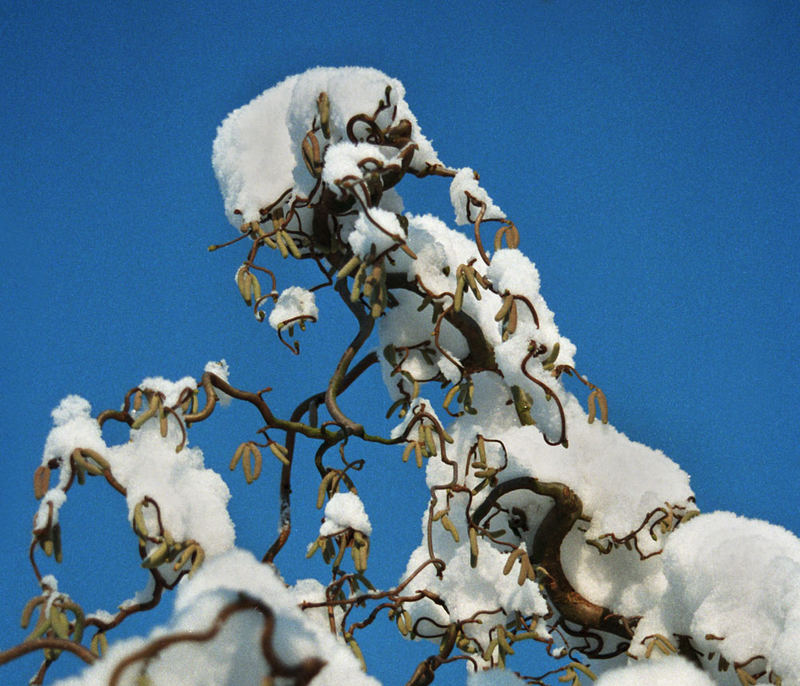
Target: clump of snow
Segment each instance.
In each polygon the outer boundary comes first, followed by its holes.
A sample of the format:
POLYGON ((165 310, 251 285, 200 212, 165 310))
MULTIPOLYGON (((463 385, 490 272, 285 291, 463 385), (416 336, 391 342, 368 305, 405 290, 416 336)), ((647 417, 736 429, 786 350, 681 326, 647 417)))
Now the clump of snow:
MULTIPOLYGON (((405 606, 413 620, 420 621, 423 627, 429 620, 441 626, 481 614, 485 619, 480 623, 466 623, 463 628, 465 634, 485 647, 490 641, 490 632, 496 624, 504 624, 518 612, 523 616, 543 617, 548 614, 548 607, 537 583, 529 579, 519 583, 517 562, 509 574, 502 573, 510 555, 508 551, 502 552, 481 537, 477 538, 478 554, 473 568, 471 561, 469 535, 464 513, 467 499, 456 496, 449 500, 447 514, 458 537, 457 542, 451 530, 445 530, 441 519, 432 523, 433 548, 437 557, 446 564, 440 579, 433 565, 428 565, 414 578, 414 587, 430 590, 444 602, 444 607, 427 599, 405 606)), ((426 540, 410 556, 403 579, 417 570, 430 557, 426 540)), ((534 622, 534 629, 545 641, 549 636, 543 622, 534 622)), ((423 517, 423 531, 427 531, 428 513, 423 517)), ((429 474, 434 460, 429 460, 429 474)))
POLYGON ((764 656, 768 667, 787 684, 800 684, 800 665, 797 648, 800 643, 800 540, 782 527, 724 512, 699 515, 677 529, 669 538, 663 554, 663 564, 667 587, 662 599, 640 622, 631 648, 637 655, 644 650, 643 638, 656 632, 666 636, 689 634, 696 648, 705 654, 714 653, 724 656, 729 663, 745 662, 758 655, 764 656))
POLYGON ((707 674, 683 658, 674 656, 660 660, 646 660, 624 667, 620 667, 607 671, 599 677, 593 686, 715 686, 715 681, 707 674))
POLYGON ((405 91, 401 83, 374 69, 350 67, 346 68, 316 68, 285 80, 230 114, 219 127, 213 148, 212 162, 225 203, 226 213, 233 226, 260 219, 262 210, 284 200, 286 191, 305 197, 315 188, 317 181, 308 171, 303 155, 302 142, 311 130, 318 144, 320 157, 325 160, 325 182, 332 184, 351 173, 360 176, 352 148, 379 161, 381 165, 396 163, 397 148, 372 140, 375 135, 372 126, 360 123, 352 127, 355 142, 348 138, 348 124, 355 115, 375 116, 374 124, 383 130, 407 121, 410 127, 410 142, 416 146, 410 162, 411 169, 422 170, 439 162, 431 144, 422 134, 416 119, 404 99, 405 91), (317 102, 321 93, 327 93, 330 111, 328 138, 323 134, 317 102), (387 105, 376 112, 380 100, 387 105), (332 165, 327 168, 329 154, 332 165))
POLYGON ((62 426, 76 419, 82 419, 90 416, 91 408, 90 403, 82 397, 75 395, 67 395, 51 413, 55 426, 62 426))
POLYGON ((487 275, 499 293, 509 292, 515 294, 534 298, 539 296, 540 280, 539 273, 532 261, 519 250, 506 248, 495 252, 487 269, 487 275))
POLYGON ((292 76, 266 91, 246 105, 230 113, 219 127, 213 146, 212 163, 224 199, 226 216, 237 229, 242 223, 260 219, 259 209, 277 201, 284 192, 292 187, 292 172, 295 162, 288 130, 284 123, 291 95, 298 77, 292 76))
MULTIPOLYGON (((204 366, 204 371, 215 375, 221 378, 223 381, 228 382, 230 373, 229 366, 225 359, 217 361, 210 361, 204 366)), ((219 403, 223 406, 228 406, 232 401, 232 397, 216 388, 214 392, 218 399, 219 403)))
MULTIPOLYGON (((305 195, 313 185, 313 180, 308 173, 303 162, 300 144, 314 121, 318 121, 317 97, 323 92, 327 94, 330 106, 330 141, 335 144, 339 141, 348 139, 347 128, 351 118, 357 115, 366 115, 371 118, 377 112, 374 123, 382 129, 405 120, 409 122, 411 129, 410 141, 417 145, 410 165, 415 169, 424 169, 427 164, 438 164, 438 159, 429 141, 422 135, 416 119, 405 100, 405 89, 401 82, 387 76, 378 70, 358 67, 328 68, 321 67, 310 70, 299 76, 294 88, 286 122, 288 126, 290 137, 295 146, 295 189, 305 195), (385 106, 378 112, 378 105, 382 100, 385 106), (389 89, 387 103, 387 85, 389 89)), ((373 142, 374 131, 370 125, 358 124, 352 130, 357 142, 373 142)), ((324 134, 320 130, 316 134, 321 145, 325 144, 324 134)))
MULTIPOLYGON (((660 601, 666 589, 666 581, 663 574, 661 556, 656 554, 642 560, 636 548, 628 549, 625 545, 616 546, 603 555, 593 546, 587 545, 587 538, 581 530, 574 529, 566 537, 561 547, 561 561, 567 577, 582 596, 601 606, 609 608, 625 616, 640 616, 660 601)), ((663 547, 663 536, 654 542, 648 535, 641 543, 641 536, 635 541, 647 553, 656 552, 663 547)), ((539 506, 549 509, 549 503, 544 503, 539 506)))
POLYGON ((347 492, 345 493, 335 493, 326 505, 324 512, 324 520, 320 527, 319 536, 329 536, 340 532, 348 528, 359 531, 369 536, 373 532, 362 501, 355 493, 347 492))
POLYGON ((362 258, 366 257, 373 250, 378 254, 385 252, 405 239, 404 232, 395 213, 378 208, 374 208, 366 212, 360 212, 355 222, 353 230, 349 235, 347 239, 355 254, 362 258))
POLYGON ((54 459, 67 460, 75 448, 82 447, 98 451, 105 448, 99 425, 91 415, 91 407, 88 401, 76 395, 69 395, 63 399, 52 412, 54 427, 47 436, 43 453, 42 464, 46 464, 54 459))
MULTIPOLYGON (((295 605, 299 606, 303 603, 318 603, 323 606, 302 609, 304 616, 320 626, 330 627, 328 608, 324 606, 328 599, 326 595, 326 586, 317 580, 310 578, 299 579, 287 589, 291 594, 295 605)), ((344 609, 340 607, 334 607, 333 612, 338 624, 344 614, 344 609)))
POLYGON ((147 603, 153 599, 156 588, 154 578, 149 575, 145 588, 136 591, 133 597, 125 600, 119 604, 119 609, 124 610, 128 609, 132 606, 147 603))
POLYGON ((228 487, 216 471, 205 468, 203 453, 199 448, 187 447, 176 453, 175 444, 163 440, 157 422, 149 422, 137 431, 132 431, 130 443, 111 447, 103 452, 115 477, 127 490, 127 499, 130 519, 136 505, 147 496, 158 503, 163 524, 176 541, 194 539, 202 546, 207 556, 213 556, 231 548, 235 539, 234 527, 227 510, 227 503, 230 498, 228 487))
POLYGON ((418 275, 428 289, 436 293, 448 290, 452 292, 455 288, 455 271, 458 266, 479 260, 480 256, 476 244, 460 232, 450 228, 440 219, 430 214, 420 215, 409 214, 409 235, 408 242, 419 258, 411 263, 409 275, 413 278, 418 275), (444 267, 449 267, 450 274, 444 274, 444 267))
POLYGON ((52 574, 48 574, 43 576, 40 582, 40 586, 44 589, 54 592, 54 593, 58 591, 58 582, 56 577, 52 574))
POLYGON ((217 361, 210 361, 204 366, 204 371, 216 375, 225 381, 229 381, 229 366, 225 359, 217 361))
POLYGON ((160 376, 144 378, 140 383, 138 388, 152 390, 163 395, 163 404, 167 406, 172 406, 177 404, 182 394, 186 389, 195 390, 197 386, 196 380, 192 377, 187 376, 175 382, 160 376))
MULTIPOLYGON (((230 369, 227 362, 224 360, 215 361, 211 359, 202 370, 216 376, 226 382, 230 380, 230 369)), ((233 398, 226 393, 224 393, 218 389, 214 389, 214 394, 216 395, 219 402, 223 407, 230 405, 233 398)))
POLYGON ((363 179, 366 174, 382 167, 388 161, 384 156, 378 146, 368 143, 351 143, 347 141, 342 141, 330 146, 326 151, 322 173, 322 181, 328 184, 332 189, 336 189, 341 183, 352 184, 363 179), (360 164, 366 159, 371 161, 366 165, 360 164))
MULTIPOLYGON (((59 681, 60 686, 94 686, 107 683, 115 667, 126 656, 157 638, 180 632, 197 633, 207 631, 224 608, 243 597, 268 607, 275 619, 271 643, 275 653, 283 663, 291 666, 313 657, 322 659, 327 663, 308 686, 329 686, 346 683, 352 686, 378 686, 378 681, 361 671, 360 664, 348 647, 331 633, 326 622, 317 622, 315 615, 308 616, 297 607, 295 593, 285 585, 270 566, 260 563, 249 552, 236 549, 205 563, 195 576, 180 583, 172 617, 166 625, 153 630, 149 638, 136 638, 115 642, 106 656, 84 671, 80 676, 59 681)), ((182 641, 159 653, 159 659, 146 663, 146 675, 153 686, 171 686, 178 684, 197 686, 236 686, 247 683, 258 683, 269 671, 260 646, 265 617, 255 610, 246 610, 230 615, 218 635, 204 642, 182 641)), ((123 672, 120 686, 131 686, 136 683, 144 663, 138 663, 123 672)))
MULTIPOLYGON (((585 413, 576 400, 570 399, 565 406, 569 445, 567 449, 554 450, 537 437, 537 428, 531 426, 512 428, 499 435, 508 452, 509 465, 504 475, 508 478, 530 475, 544 481, 556 481, 569 486, 582 500, 584 514, 592 518, 586 534, 589 539, 611 533, 622 538, 641 526, 649 512, 667 503, 687 506, 692 493, 688 474, 662 452, 633 441, 610 425, 588 424, 585 413)), ((642 532, 643 537, 649 538, 649 532, 642 532)))
POLYGON ((516 302, 519 319, 516 332, 509 340, 498 343, 496 350, 499 365, 505 374, 509 373, 516 383, 525 383, 519 377, 519 367, 521 358, 527 351, 527 344, 532 340, 547 347, 548 351, 552 351, 557 342, 560 348, 556 359, 552 361, 552 365, 572 365, 576 347, 566 338, 560 335, 554 316, 540 292, 540 280, 538 271, 532 261, 518 249, 502 249, 495 252, 485 273, 498 293, 520 296, 516 302), (535 320, 530 308, 532 307, 536 315, 535 320))
POLYGON ((59 520, 59 511, 66 501, 68 496, 60 487, 48 489, 40 502, 39 507, 34 517, 33 526, 33 530, 40 530, 47 526, 48 522, 54 526, 59 520))
POLYGON ((115 615, 103 609, 99 609, 89 614, 86 618, 90 620, 95 619, 100 622, 106 624, 111 624, 115 619, 115 615))
POLYGON ((459 170, 453 178, 450 187, 450 198, 456 214, 456 222, 459 226, 475 222, 479 215, 482 203, 486 206, 482 220, 501 220, 506 218, 505 214, 492 200, 486 192, 479 184, 472 169, 467 166, 459 170))
MULTIPOLYGON (((53 508, 53 523, 57 522, 59 510, 66 500, 65 486, 71 476, 70 455, 77 449, 89 449, 96 452, 106 461, 115 480, 125 488, 129 521, 133 518, 134 509, 146 496, 157 502, 163 525, 176 541, 195 540, 202 546, 207 556, 213 556, 231 548, 235 537, 233 524, 226 509, 230 493, 224 481, 215 471, 205 468, 201 449, 186 445, 177 451, 184 439, 183 431, 174 415, 166 414, 166 436, 162 436, 162 427, 157 415, 130 432, 130 440, 119 445, 106 445, 96 420, 91 417, 91 409, 88 402, 76 396, 67 396, 53 412, 55 425, 46 439, 42 463, 58 460, 61 466, 58 486, 45 493, 37 513, 35 526, 45 526, 49 510, 53 508)), ((163 394, 165 406, 175 405, 185 388, 196 389, 196 381, 188 376, 174 383, 160 376, 143 379, 139 387, 163 394)))
POLYGON ((528 683, 509 670, 496 668, 487 671, 469 672, 467 680, 467 686, 523 686, 528 683))
POLYGON ((318 309, 316 305, 314 293, 298 286, 290 286, 281 292, 268 320, 271 327, 277 331, 285 322, 303 317, 318 319, 318 309))

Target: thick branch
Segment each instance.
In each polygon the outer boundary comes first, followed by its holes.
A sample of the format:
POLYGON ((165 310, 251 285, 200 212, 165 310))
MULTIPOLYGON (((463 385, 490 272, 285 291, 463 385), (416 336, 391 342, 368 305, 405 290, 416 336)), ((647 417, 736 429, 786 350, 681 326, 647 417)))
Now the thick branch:
MULTIPOLYGON (((479 324, 470 316, 462 310, 456 312, 453 308, 449 308, 444 315, 444 319, 461 333, 468 345, 469 353, 461 362, 467 370, 480 371, 486 370, 497 371, 493 348, 487 341, 479 324)), ((399 288, 410 291, 422 297, 426 295, 420 288, 416 281, 409 281, 405 274, 393 273, 387 275, 387 287, 391 289, 399 288)))
POLYGON ((461 362, 467 371, 482 371, 486 370, 497 371, 493 348, 485 339, 482 329, 474 319, 461 310, 457 312, 451 308, 445 314, 444 318, 459 331, 466 340, 468 345, 469 353, 461 362))
POLYGON ((562 543, 582 513, 582 503, 577 494, 565 485, 557 482, 543 482, 531 477, 518 477, 498 485, 472 514, 474 521, 479 522, 488 514, 491 507, 504 495, 517 490, 528 490, 539 495, 551 497, 555 504, 542 521, 535 535, 532 550, 529 556, 532 563, 544 569, 546 573, 543 583, 553 604, 564 619, 577 624, 584 628, 601 630, 631 640, 636 619, 623 617, 606 608, 591 602, 575 590, 567 578, 562 565, 560 553, 562 543))

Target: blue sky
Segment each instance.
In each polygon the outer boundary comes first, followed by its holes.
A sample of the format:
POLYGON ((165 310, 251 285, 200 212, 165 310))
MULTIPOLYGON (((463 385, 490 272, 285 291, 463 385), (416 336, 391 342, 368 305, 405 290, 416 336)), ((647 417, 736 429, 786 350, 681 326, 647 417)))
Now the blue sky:
MULTIPOLYGON (((222 117, 286 76, 319 64, 375 66, 405 83, 409 104, 444 162, 478 169, 483 185, 521 230, 523 250, 535 261, 560 330, 578 345, 577 367, 606 391, 612 423, 635 439, 662 449, 690 473, 701 510, 727 509, 799 530, 800 424, 797 420, 800 224, 800 6, 793 2, 550 2, 521 3, 340 3, 223 3, 17 2, 0 4, 0 60, 5 67, 2 82, 0 202, 3 230, 0 349, 5 400, 0 406, 4 575, 0 581, 4 649, 24 637, 17 622, 24 602, 38 591, 27 561, 30 520, 36 506, 30 482, 50 426, 50 410, 69 392, 85 396, 97 411, 119 405, 125 392, 145 377, 199 375, 207 359, 227 358, 234 383, 252 390, 272 385, 274 408, 287 414, 304 396, 321 388, 353 328, 344 311, 330 307, 303 340, 303 356, 294 359, 242 306, 232 276, 244 254, 241 245, 210 254, 205 246, 232 238, 210 165, 211 143, 222 117)), ((101 483, 71 489, 63 514, 65 558, 57 572, 62 587, 89 610, 116 605, 145 584, 121 500, 101 483)), ((420 476, 393 454, 380 454, 365 471, 361 487, 374 527, 374 575, 383 586, 394 584, 418 538, 425 495, 420 476)), ((239 543, 261 555, 275 528, 274 481, 265 476, 247 489, 237 472, 230 476, 239 543)), ((248 408, 232 408, 193 435, 210 464, 225 472, 232 449, 259 425, 248 408)), ((296 518, 305 502, 311 515, 278 561, 290 581, 302 570, 302 552, 319 523, 307 491, 316 490, 309 470, 296 495, 296 518)), ((411 212, 431 211, 452 222, 445 181, 430 178, 399 187, 411 212)), ((357 404, 367 425, 385 429, 384 397, 375 376, 357 404)), ((398 683, 386 621, 382 622, 383 654, 369 665, 387 683, 398 683)), ((0 668, 5 680, 19 684, 37 668, 38 658, 0 668)), ((281 285, 308 284, 308 274, 289 262, 280 265, 281 285)), ((450 667, 436 683, 461 683, 461 667, 450 667)), ((78 662, 65 655, 51 673, 73 673, 78 662)), ((420 660, 436 647, 398 645, 420 660)), ((144 619, 119 632, 142 631, 154 620, 144 619)))

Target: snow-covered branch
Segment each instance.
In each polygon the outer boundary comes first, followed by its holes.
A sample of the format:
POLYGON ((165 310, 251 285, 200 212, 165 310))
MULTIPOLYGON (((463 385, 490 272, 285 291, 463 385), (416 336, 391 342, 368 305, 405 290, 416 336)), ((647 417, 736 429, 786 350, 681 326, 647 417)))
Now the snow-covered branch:
MULTIPOLYGON (((609 423, 610 402, 596 383, 576 370, 576 347, 561 334, 540 289, 538 270, 521 249, 519 230, 485 191, 476 171, 443 165, 406 102, 402 83, 375 70, 317 68, 278 84, 224 119, 213 145, 213 162, 229 219, 249 248, 234 278, 244 301, 295 354, 301 350, 295 337, 325 317, 353 315, 337 363, 320 378, 319 392, 300 402, 288 419, 273 411, 263 392, 234 386, 223 361, 173 383, 159 377, 145 379, 124 396, 122 408, 92 417, 88 401, 69 395, 53 413, 54 425, 35 476, 36 511, 30 557, 43 592, 28 604, 41 613, 28 644, 5 653, 7 660, 34 647, 44 650, 42 675, 69 640, 80 657, 100 656, 89 669, 63 684, 179 683, 188 669, 198 683, 372 684, 362 639, 378 616, 388 616, 404 637, 434 642, 431 657, 408 669, 408 684, 431 684, 441 669, 465 665, 470 685, 565 682, 606 686, 645 683, 800 685, 800 540, 778 527, 726 513, 700 514, 686 473, 663 453, 631 440, 609 423), (60 526, 68 526, 67 492, 89 476, 100 476, 124 498, 142 564, 150 572, 150 586, 114 613, 86 614, 39 571, 36 549, 60 559, 60 526), (390 446, 398 458, 391 479, 402 479, 403 461, 423 467, 429 496, 419 546, 397 569, 397 585, 378 590, 369 579, 370 541, 388 533, 372 526, 357 484, 363 462, 349 453, 354 442, 390 446), (262 562, 236 546, 226 483, 190 442, 191 426, 214 419, 217 405, 232 400, 253 405, 264 423, 240 443, 230 463, 253 485, 267 465, 280 470, 278 539, 266 542, 262 562), (317 504, 325 516, 307 555, 319 553, 331 570, 328 584, 309 579, 288 587, 274 571, 292 529, 292 464, 312 459, 319 473, 317 504), (386 407, 398 423, 389 437, 370 431, 370 416, 349 416, 340 408, 339 397, 377 362, 387 389, 386 407), (429 214, 406 211, 398 189, 405 176, 449 178, 455 224, 469 227, 468 236, 429 214), (147 610, 172 588, 179 589, 173 618, 148 637, 108 643, 108 634, 132 613, 147 610), (515 649, 523 642, 542 643, 557 662, 547 675, 531 674, 515 649), (281 261, 304 260, 316 265, 321 283, 282 285, 281 261), (107 445, 102 426, 110 420, 128 425, 129 441, 107 445), (339 295, 340 313, 321 311, 315 294, 326 287, 339 295), (298 452, 297 435, 316 443, 313 456, 298 452), (581 382, 577 396, 564 383, 569 376, 581 382), (95 632, 84 647, 84 628, 95 632)), ((252 389, 265 388, 263 380, 247 379, 252 389)))

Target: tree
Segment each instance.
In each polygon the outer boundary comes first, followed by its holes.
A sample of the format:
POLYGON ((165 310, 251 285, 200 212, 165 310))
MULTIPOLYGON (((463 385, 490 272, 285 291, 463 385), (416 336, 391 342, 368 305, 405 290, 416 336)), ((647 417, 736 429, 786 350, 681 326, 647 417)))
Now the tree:
POLYGON ((229 218, 242 235, 218 248, 244 242, 249 250, 234 279, 243 299, 258 320, 267 321, 292 354, 300 354, 299 334, 321 317, 316 297, 333 292, 358 327, 333 368, 322 373, 323 390, 301 400, 287 417, 275 411, 266 388, 234 386, 224 361, 210 362, 196 379, 147 378, 123 395, 121 407, 92 417, 89 402, 71 395, 58 406, 33 487, 41 503, 34 519, 30 561, 42 590, 22 612, 28 638, 2 654, 2 663, 34 650, 45 656, 36 681, 65 650, 93 665, 69 684, 182 683, 377 683, 363 671, 362 636, 388 617, 406 637, 434 642, 432 654, 402 677, 409 684, 431 684, 445 664, 465 662, 471 684, 526 683, 620 684, 650 682, 698 684, 800 683, 800 540, 779 527, 725 513, 699 514, 686 473, 662 453, 632 441, 610 426, 604 392, 573 365, 574 345, 559 332, 539 289, 539 273, 519 248, 520 234, 469 168, 452 169, 440 161, 405 101, 401 83, 371 69, 319 69, 289 78, 230 115, 218 130, 213 159, 229 218), (150 572, 150 587, 115 612, 87 613, 40 570, 38 550, 61 559, 61 512, 68 491, 88 477, 103 479, 124 498, 142 564, 150 572), (402 479, 400 460, 424 467, 428 496, 421 541, 395 586, 377 589, 368 578, 372 526, 359 493, 360 445, 387 447, 396 456, 387 478, 402 479), (191 428, 215 421, 219 405, 236 401, 254 407, 260 419, 229 462, 251 484, 270 466, 279 471, 278 528, 260 560, 235 545, 225 483, 188 441, 191 428), (316 498, 325 518, 307 552, 330 566, 328 585, 308 579, 287 587, 275 572, 292 530, 293 475, 300 461, 317 466, 316 498), (457 224, 471 227, 472 240, 430 215, 405 214, 396 186, 408 177, 448 177, 457 224), (389 392, 386 411, 397 423, 389 435, 373 432, 344 400, 376 364, 389 392), (108 634, 128 617, 153 607, 171 588, 179 589, 174 615, 168 626, 146 638, 108 642, 108 634), (318 269, 316 285, 278 289, 278 277, 270 267, 277 255, 318 269), (540 642, 557 661, 548 675, 529 674, 517 651, 527 642, 540 642), (130 431, 116 446, 105 433, 117 423, 130 431), (377 329, 377 350, 368 349, 377 329))

